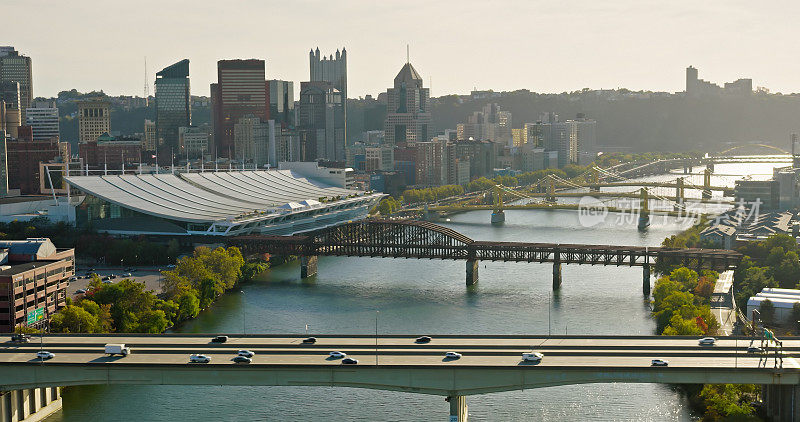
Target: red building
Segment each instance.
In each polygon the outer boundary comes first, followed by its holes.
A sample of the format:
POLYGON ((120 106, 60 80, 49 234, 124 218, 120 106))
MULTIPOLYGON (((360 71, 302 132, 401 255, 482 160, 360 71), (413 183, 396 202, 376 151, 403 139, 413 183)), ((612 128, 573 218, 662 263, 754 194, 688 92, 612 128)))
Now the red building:
POLYGON ((261 118, 265 123, 269 118, 269 83, 265 77, 265 60, 249 59, 245 60, 218 60, 218 82, 211 85, 212 121, 216 154, 220 157, 235 157, 234 134, 234 126, 240 118, 249 115, 261 118))
MULTIPOLYGON (((47 163, 62 157, 62 152, 59 147, 59 142, 55 139, 37 141, 16 139, 7 141, 6 146, 7 151, 8 181, 9 189, 19 189, 21 194, 40 194, 40 175, 39 162, 47 163)), ((67 149, 67 158, 69 154, 69 149, 68 144, 60 146, 67 149)))
POLYGON ((0 270, 0 333, 13 332, 15 328, 21 326, 42 327, 49 321, 49 317, 66 304, 66 289, 69 278, 73 276, 75 271, 74 256, 74 249, 57 249, 48 238, 22 240, 0 241, 0 263, 6 269, 0 270))
POLYGON ((105 133, 100 136, 96 142, 88 142, 79 144, 79 155, 82 160, 84 165, 88 165, 91 169, 101 169, 106 168, 110 170, 120 170, 124 159, 126 166, 138 165, 141 161, 142 149, 142 142, 137 138, 116 138, 105 133))

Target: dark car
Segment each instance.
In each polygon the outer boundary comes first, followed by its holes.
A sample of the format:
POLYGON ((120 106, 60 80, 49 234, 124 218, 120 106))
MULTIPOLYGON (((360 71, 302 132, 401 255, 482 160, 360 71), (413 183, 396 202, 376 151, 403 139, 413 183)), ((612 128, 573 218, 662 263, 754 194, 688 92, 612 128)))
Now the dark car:
POLYGON ((316 343, 317 339, 314 337, 308 337, 301 342, 304 344, 312 344, 316 343))
POLYGON ((111 274, 109 275, 110 279, 116 279, 117 277, 117 275, 113 274, 111 274))
POLYGON ((28 335, 24 334, 13 334, 11 337, 11 341, 14 342, 26 343, 30 341, 30 337, 28 335))
POLYGON ((238 355, 233 358, 233 361, 237 363, 251 363, 252 361, 252 359, 251 358, 246 356, 238 355))
POLYGON ((428 343, 433 339, 429 336, 422 336, 417 338, 416 338, 415 342, 418 343, 428 343))
POLYGON ((358 360, 357 359, 349 358, 344 358, 341 362, 342 364, 349 365, 353 365, 358 364, 358 360))
POLYGON ((218 343, 224 343, 228 341, 228 336, 224 336, 224 335, 222 336, 217 336, 211 339, 211 342, 218 343))

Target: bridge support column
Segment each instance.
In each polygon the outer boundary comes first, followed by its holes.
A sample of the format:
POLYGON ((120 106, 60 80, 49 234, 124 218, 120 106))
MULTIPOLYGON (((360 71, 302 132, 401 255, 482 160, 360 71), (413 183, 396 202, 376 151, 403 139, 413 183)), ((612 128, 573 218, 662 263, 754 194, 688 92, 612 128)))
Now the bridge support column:
POLYGON ((303 279, 317 275, 318 256, 314 255, 315 256, 301 256, 301 278, 303 279))
POLYGON ((471 286, 475 285, 478 281, 478 268, 479 261, 475 259, 468 259, 466 262, 466 286, 471 286))
POLYGON ((554 259, 553 266, 553 290, 558 290, 561 288, 562 280, 562 270, 561 265, 560 258, 558 254, 556 254, 554 259))
POLYGON ((651 274, 651 270, 649 264, 645 264, 643 267, 643 283, 642 285, 643 293, 646 297, 650 297, 651 287, 650 282, 651 274))
POLYGON ((450 406, 449 419, 450 422, 468 422, 468 408, 466 402, 466 397, 462 395, 456 395, 454 396, 448 396, 446 400, 448 401, 450 406))
POLYGON ((29 389, 0 392, 0 422, 12 422, 28 420, 33 421, 43 420, 53 413, 62 408, 62 401, 60 393, 60 387, 43 387, 41 388, 29 389))
POLYGON ((800 386, 794 385, 768 385, 762 385, 762 399, 766 415, 770 420, 779 422, 800 420, 800 386))

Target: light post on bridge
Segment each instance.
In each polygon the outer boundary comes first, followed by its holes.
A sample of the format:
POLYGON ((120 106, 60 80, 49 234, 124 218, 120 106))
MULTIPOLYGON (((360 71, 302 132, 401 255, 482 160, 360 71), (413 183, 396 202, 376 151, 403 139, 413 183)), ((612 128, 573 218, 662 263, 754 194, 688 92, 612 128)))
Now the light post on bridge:
POLYGON ((375 363, 377 367, 379 362, 378 359, 378 320, 379 312, 380 311, 376 310, 375 321, 375 363))

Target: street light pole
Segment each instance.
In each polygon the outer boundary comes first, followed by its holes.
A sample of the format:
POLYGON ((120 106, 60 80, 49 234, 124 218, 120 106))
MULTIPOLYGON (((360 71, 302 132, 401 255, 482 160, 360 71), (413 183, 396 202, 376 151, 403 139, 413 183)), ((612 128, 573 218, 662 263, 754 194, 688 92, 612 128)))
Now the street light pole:
POLYGON ((376 311, 375 322, 375 359, 376 365, 377 367, 379 362, 378 353, 378 321, 379 311, 376 311))

